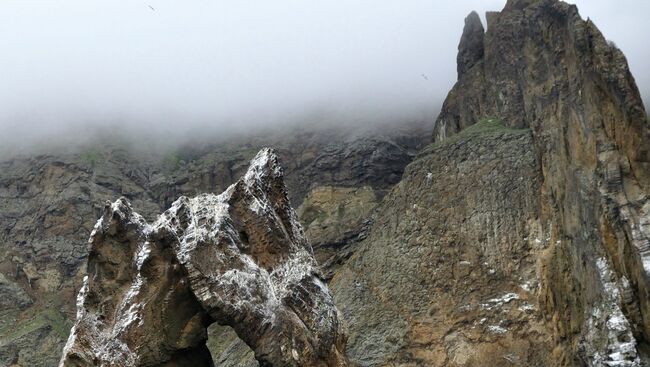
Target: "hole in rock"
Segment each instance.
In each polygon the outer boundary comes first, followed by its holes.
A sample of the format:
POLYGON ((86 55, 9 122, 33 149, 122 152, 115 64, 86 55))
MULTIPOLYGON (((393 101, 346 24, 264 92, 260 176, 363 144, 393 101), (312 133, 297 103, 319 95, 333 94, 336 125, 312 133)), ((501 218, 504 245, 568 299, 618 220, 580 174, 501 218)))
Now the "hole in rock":
POLYGON ((208 339, 206 343, 209 350, 212 356, 215 367, 258 367, 259 363, 255 359, 253 350, 245 343, 240 339, 232 328, 228 326, 224 326, 214 323, 208 327, 208 339))

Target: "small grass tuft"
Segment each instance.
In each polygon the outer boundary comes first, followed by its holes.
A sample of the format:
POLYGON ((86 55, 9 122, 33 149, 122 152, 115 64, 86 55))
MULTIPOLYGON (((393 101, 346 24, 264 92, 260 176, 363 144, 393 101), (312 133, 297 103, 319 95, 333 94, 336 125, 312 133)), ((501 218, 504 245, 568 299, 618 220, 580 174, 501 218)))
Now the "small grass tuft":
POLYGON ((505 133, 514 134, 528 134, 531 129, 516 129, 507 127, 501 119, 490 117, 483 119, 459 132, 441 141, 431 144, 420 153, 419 156, 423 156, 429 154, 434 149, 456 143, 461 140, 473 137, 488 136, 488 135, 505 133))
POLYGON ((500 119, 494 118, 485 118, 461 131, 455 135, 460 137, 467 136, 487 134, 498 132, 513 132, 515 133, 525 131, 529 129, 515 129, 504 126, 506 125, 500 119))
POLYGON ((164 156, 163 161, 163 167, 168 171, 172 172, 176 171, 181 168, 182 164, 182 161, 178 152, 174 151, 170 152, 169 152, 164 156))
POLYGON ((94 168, 100 163, 103 161, 103 156, 101 152, 97 149, 95 148, 90 148, 80 153, 80 158, 87 164, 91 167, 94 168))

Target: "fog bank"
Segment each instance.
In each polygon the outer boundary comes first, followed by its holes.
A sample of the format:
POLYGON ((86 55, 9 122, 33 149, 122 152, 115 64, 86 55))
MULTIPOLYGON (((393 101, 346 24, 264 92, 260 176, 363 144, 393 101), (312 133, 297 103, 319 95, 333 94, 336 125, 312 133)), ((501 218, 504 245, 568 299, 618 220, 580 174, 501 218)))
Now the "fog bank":
MULTIPOLYGON (((5 0, 0 5, 0 69, 3 75, 0 91, 0 142, 5 149, 28 149, 33 145, 56 142, 65 144, 86 139, 101 131, 135 136, 160 135, 182 138, 210 133, 224 134, 289 123, 300 123, 307 115, 322 123, 367 123, 434 118, 443 98, 456 80, 456 52, 465 16, 471 11, 501 10, 506 1, 488 0, 465 0, 450 2, 416 0, 396 1, 375 1, 367 0, 306 2, 301 0, 239 1, 194 0, 186 3, 168 0, 5 0)), ((644 18, 650 11, 650 2, 627 0, 577 0, 583 18, 591 17, 604 33, 624 51, 645 97, 649 94, 650 78, 646 62, 650 56, 646 38, 650 27, 644 18)))

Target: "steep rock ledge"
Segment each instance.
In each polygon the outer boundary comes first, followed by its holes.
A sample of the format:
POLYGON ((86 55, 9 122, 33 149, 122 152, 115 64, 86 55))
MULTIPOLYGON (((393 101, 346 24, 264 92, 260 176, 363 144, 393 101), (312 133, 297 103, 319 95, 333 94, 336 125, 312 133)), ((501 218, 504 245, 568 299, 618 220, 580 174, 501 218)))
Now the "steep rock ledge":
POLYGON ((537 260, 547 240, 540 221, 541 208, 536 196, 540 186, 539 164, 534 153, 530 130, 507 129, 497 121, 484 121, 446 141, 428 147, 406 170, 403 179, 381 203, 368 236, 348 262, 337 272, 330 284, 339 308, 350 326, 349 359, 361 366, 544 366, 552 349, 552 332, 545 326, 537 303, 539 279, 537 260))
POLYGON ((459 80, 448 96, 434 128, 434 141, 441 141, 487 117, 501 118, 508 127, 530 127, 543 178, 538 196, 542 206, 541 222, 548 233, 549 245, 542 259, 542 305, 547 318, 555 327, 555 363, 562 365, 639 365, 638 344, 647 344, 650 336, 650 168, 650 133, 643 104, 623 53, 612 43, 607 41, 592 22, 582 20, 576 7, 556 0, 509 0, 501 13, 488 13, 487 33, 479 35, 474 21, 468 21, 460 48, 462 54, 483 56, 459 67, 459 80))
POLYGON ((107 205, 90 238, 90 252, 84 284, 79 294, 77 319, 64 350, 61 366, 151 366, 211 366, 212 359, 205 344, 207 326, 214 322, 232 327, 241 339, 249 345, 262 366, 345 366, 345 334, 328 288, 320 279, 311 249, 289 203, 281 169, 274 153, 266 148, 254 158, 246 175, 220 195, 204 194, 191 199, 182 196, 152 224, 147 224, 143 217, 134 212, 125 198, 107 205))

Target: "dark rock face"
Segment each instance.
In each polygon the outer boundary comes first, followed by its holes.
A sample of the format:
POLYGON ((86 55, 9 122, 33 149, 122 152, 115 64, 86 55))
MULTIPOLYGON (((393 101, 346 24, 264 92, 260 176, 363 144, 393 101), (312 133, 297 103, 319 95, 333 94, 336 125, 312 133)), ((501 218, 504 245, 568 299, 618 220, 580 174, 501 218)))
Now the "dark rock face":
POLYGON ((246 175, 220 195, 205 194, 192 199, 181 197, 151 225, 131 209, 125 198, 108 205, 91 236, 87 275, 79 295, 77 320, 64 351, 61 366, 148 366, 153 365, 186 366, 212 366, 212 359, 205 344, 207 325, 215 321, 232 327, 252 349, 262 366, 346 366, 344 331, 327 286, 320 280, 311 249, 288 199, 281 168, 274 153, 263 149, 253 160, 246 175))
MULTIPOLYGON (((192 196, 223 191, 246 172, 249 161, 263 145, 272 145, 285 165, 285 178, 292 204, 298 207, 310 192, 322 192, 325 186, 337 194, 332 199, 348 201, 351 215, 341 210, 319 210, 318 221, 308 220, 312 227, 321 224, 335 229, 339 220, 346 220, 345 231, 326 232, 307 228, 318 262, 339 266, 349 255, 341 257, 334 249, 343 246, 350 254, 357 245, 346 240, 353 234, 362 232, 360 228, 376 203, 401 176, 403 169, 426 139, 430 126, 418 124, 371 129, 318 129, 303 128, 261 137, 242 137, 226 143, 182 148, 157 156, 122 147, 96 146, 80 152, 12 159, 0 163, 0 262, 0 297, 8 302, 0 302, 0 365, 55 366, 75 317, 75 297, 82 284, 88 252, 87 240, 96 221, 104 212, 103 203, 124 195, 137 211, 150 221, 182 195, 192 196)), ((212 351, 222 350, 223 354, 213 356, 214 361, 240 361, 239 357, 230 353, 253 354, 233 331, 224 340, 212 332, 209 342, 212 351), (237 348, 214 347, 218 344, 235 342, 237 348)), ((337 203, 323 203, 320 198, 317 205, 308 204, 312 208, 336 208, 337 203)), ((327 266, 323 272, 330 278, 333 267, 327 266)))
POLYGON ((125 163, 118 156, 108 156, 101 167, 93 168, 82 158, 42 156, 0 163, 0 227, 0 271, 12 286, 0 288, 0 297, 7 299, 28 297, 32 302, 14 302, 0 305, 0 365, 17 366, 55 366, 60 358, 60 353, 71 328, 75 310, 75 297, 86 269, 82 266, 88 253, 87 240, 95 221, 103 212, 101 203, 125 194, 144 213, 149 214, 160 210, 148 191, 142 186, 141 178, 146 171, 135 166, 127 171, 125 163))
POLYGON ((639 93, 622 52, 607 41, 592 22, 581 19, 575 6, 554 0, 509 0, 502 13, 489 13, 482 59, 463 74, 447 98, 434 130, 434 141, 443 141, 484 118, 502 119, 508 127, 531 128, 536 157, 540 160, 542 185, 534 197, 541 202, 541 221, 549 243, 541 260, 541 299, 545 317, 553 324, 556 347, 553 355, 555 364, 639 365, 638 345, 647 343, 650 333, 649 259, 650 237, 650 200, 650 131, 639 93))
MULTIPOLYGON (((484 55, 450 93, 437 121, 434 134, 436 139, 444 138, 445 134, 452 134, 488 116, 501 118, 507 125, 515 127, 533 126, 545 120, 544 111, 551 111, 551 107, 561 102, 573 102, 566 107, 575 108, 579 105, 592 106, 582 114, 594 113, 596 109, 612 108, 589 100, 588 95, 595 93, 608 99, 626 115, 634 131, 619 132, 617 140, 623 146, 635 146, 629 151, 642 150, 633 155, 639 157, 644 156, 643 149, 638 143, 644 136, 640 122, 645 121, 645 115, 638 90, 630 73, 624 55, 608 43, 592 22, 581 20, 576 7, 555 0, 533 1, 514 1, 510 0, 502 12, 488 13, 488 30, 484 37, 484 55), (625 139, 631 139, 628 143, 622 144, 625 139)), ((614 118, 603 115, 602 119, 614 118)))
MULTIPOLYGON (((448 96, 434 128, 434 142, 401 174, 418 143, 417 133, 401 136, 299 132, 270 142, 287 164, 287 186, 324 269, 339 308, 350 327, 347 354, 359 366, 403 365, 408 366, 646 366, 650 326, 650 202, 650 134, 645 110, 623 54, 604 39, 593 23, 581 19, 575 6, 552 0, 509 0, 502 12, 488 13, 487 33, 474 13, 467 18, 458 56, 458 82, 448 96)), ((259 214, 267 208, 285 208, 285 198, 260 206, 251 198, 279 198, 272 186, 237 184, 219 199, 211 195, 179 200, 157 221, 164 229, 146 223, 122 202, 118 218, 130 218, 118 240, 105 233, 106 245, 90 254, 88 271, 110 279, 116 299, 83 297, 93 315, 103 315, 102 306, 127 312, 114 302, 125 297, 137 278, 170 280, 141 290, 153 298, 188 300, 171 333, 159 329, 152 333, 154 345, 141 348, 150 360, 189 365, 210 363, 204 347, 206 326, 215 320, 227 325, 211 338, 214 361, 229 366, 254 366, 253 353, 263 362, 296 363, 294 349, 301 363, 339 363, 344 341, 328 292, 322 291, 315 272, 288 273, 286 264, 311 264, 294 233, 290 216, 259 214), (210 209, 227 205, 230 221, 198 238, 192 234, 192 221, 214 216, 210 209), (237 261, 236 271, 254 292, 248 294, 209 279, 222 278, 237 261), (280 298, 277 314, 284 326, 265 329, 265 306, 272 297, 280 298), (145 243, 155 247, 139 270, 136 249, 145 243), (234 260, 215 268, 202 250, 234 260), (213 295, 227 293, 248 301, 235 306, 213 295), (298 335, 307 328, 317 335, 283 341, 275 335, 298 335), (306 309, 318 309, 329 324, 306 316, 306 309), (267 291, 277 286, 298 297, 280 297, 267 291)), ((0 365, 52 365, 48 352, 58 347, 67 328, 60 313, 81 281, 86 250, 80 239, 92 228, 92 217, 102 212, 91 204, 123 192, 148 219, 182 195, 223 190, 243 173, 261 140, 171 158, 169 168, 116 155, 97 167, 52 157, 4 163, 0 170, 0 203, 7 209, 0 213, 0 293, 10 295, 0 306, 0 365), (50 308, 54 313, 29 313, 50 308)), ((111 315, 100 326, 119 331, 127 329, 111 315)), ((168 317, 144 306, 141 317, 168 317)), ((108 342, 112 355, 121 356, 121 345, 108 342)), ((125 344, 143 342, 125 332, 125 344)), ((202 228, 218 225, 207 221, 202 228)))
POLYGON ((484 55, 484 33, 485 31, 479 16, 476 12, 472 12, 465 20, 465 25, 460 43, 458 48, 457 63, 458 78, 461 79, 467 71, 483 59, 484 55))
POLYGON ((486 121, 449 140, 429 147, 408 167, 402 180, 381 203, 368 236, 351 258, 336 274, 330 284, 338 306, 350 326, 348 353, 351 362, 364 366, 404 365, 423 366, 508 366, 512 365, 543 366, 552 351, 552 333, 544 324, 537 302, 539 276, 535 262, 547 242, 542 229, 540 201, 534 199, 540 188, 539 163, 535 157, 530 130, 510 130, 495 122, 486 121))

